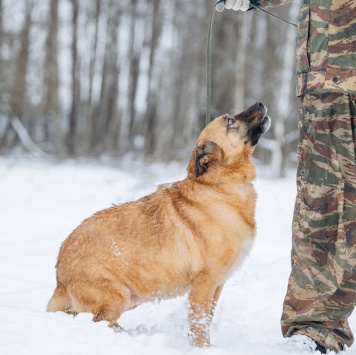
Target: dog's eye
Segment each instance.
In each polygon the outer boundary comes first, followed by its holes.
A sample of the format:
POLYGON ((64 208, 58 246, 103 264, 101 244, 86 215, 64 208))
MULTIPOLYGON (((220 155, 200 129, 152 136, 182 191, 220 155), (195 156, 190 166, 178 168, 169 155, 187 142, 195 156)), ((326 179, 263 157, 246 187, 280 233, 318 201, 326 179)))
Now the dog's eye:
POLYGON ((229 126, 235 123, 235 119, 231 117, 229 117, 228 116, 227 121, 228 126, 229 126))

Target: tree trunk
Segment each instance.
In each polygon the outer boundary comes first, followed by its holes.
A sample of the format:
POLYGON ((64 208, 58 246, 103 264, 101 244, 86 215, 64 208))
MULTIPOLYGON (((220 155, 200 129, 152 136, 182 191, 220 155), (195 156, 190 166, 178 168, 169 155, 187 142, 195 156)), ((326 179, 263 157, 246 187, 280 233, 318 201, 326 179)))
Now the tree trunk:
MULTIPOLYGON (((3 29, 3 14, 4 10, 3 5, 3 0, 0 0, 0 53, 2 53, 3 37, 4 32, 3 29)), ((2 97, 4 81, 3 78, 3 67, 2 58, 0 55, 0 103, 2 103, 2 97)))
POLYGON ((59 102, 58 93, 59 89, 58 66, 58 0, 53 0, 50 2, 48 32, 46 42, 46 57, 44 66, 45 72, 44 82, 45 92, 44 114, 45 120, 45 138, 46 142, 55 140, 55 150, 57 154, 61 154, 63 150, 62 131, 60 121, 59 102))
POLYGON ((94 133, 94 115, 95 111, 94 109, 93 86, 96 66, 98 54, 98 46, 99 24, 100 19, 102 11, 102 0, 95 0, 95 9, 89 17, 88 26, 92 20, 94 23, 94 38, 91 44, 90 51, 89 77, 88 100, 87 98, 85 113, 86 119, 84 131, 83 150, 85 154, 89 154, 93 145, 94 133))
POLYGON ((245 91, 245 71, 247 38, 248 24, 247 26, 246 16, 239 17, 238 32, 238 36, 236 48, 236 62, 235 79, 234 102, 234 109, 238 112, 242 111, 244 107, 245 91))
MULTIPOLYGON (((4 104, 3 103, 3 95, 5 91, 6 86, 4 81, 3 68, 2 56, 0 55, 0 110, 0 114, 4 115, 5 114, 3 108, 4 104)), ((4 11, 3 4, 3 0, 0 0, 0 54, 3 53, 2 52, 3 36, 3 15, 4 11)), ((0 149, 2 149, 5 141, 6 136, 8 131, 11 127, 10 121, 9 120, 5 126, 3 132, 0 128, 0 149)))
POLYGON ((118 85, 119 78, 118 55, 118 29, 121 16, 120 5, 116 3, 117 2, 113 0, 109 2, 108 13, 107 31, 104 56, 102 72, 101 94, 95 132, 95 141, 96 153, 102 153, 105 149, 116 150, 117 146, 118 126, 117 107, 118 85))
MULTIPOLYGON (((266 72, 266 66, 267 62, 265 54, 265 50, 267 35, 267 20, 266 16, 260 16, 256 18, 260 13, 254 13, 254 18, 253 19, 255 26, 255 32, 252 38, 252 47, 251 49, 253 53, 251 60, 253 64, 253 70, 251 70, 250 77, 251 79, 246 81, 246 87, 253 91, 255 99, 260 101, 264 94, 263 90, 264 90, 263 84, 267 77, 266 72)), ((245 67, 246 69, 246 62, 245 67)))
POLYGON ((107 120, 106 131, 105 148, 109 153, 114 154, 118 149, 119 126, 117 102, 119 95, 119 91, 120 69, 118 63, 118 58, 119 46, 118 39, 119 25, 121 18, 121 5, 114 0, 111 4, 112 8, 111 12, 113 15, 110 22, 111 23, 110 30, 110 35, 111 48, 108 53, 109 59, 109 73, 110 77, 106 84, 108 84, 106 92, 107 98, 107 120))
MULTIPOLYGON (((284 175, 284 168, 285 164, 284 162, 287 156, 284 151, 286 129, 285 125, 289 115, 290 110, 289 101, 290 93, 294 88, 292 63, 294 63, 295 53, 295 44, 294 40, 296 33, 295 27, 290 26, 286 26, 286 36, 284 44, 284 49, 282 59, 282 64, 280 74, 281 82, 280 80, 279 90, 275 91, 276 96, 274 100, 277 106, 278 119, 274 121, 273 127, 274 137, 277 143, 277 149, 272 150, 271 169, 275 177, 280 177, 284 175)), ((293 2, 289 10, 289 19, 294 22, 299 8, 298 2, 293 2)))
POLYGON ((135 101, 136 97, 139 74, 140 54, 135 47, 135 43, 137 39, 136 35, 137 31, 135 27, 137 19, 137 0, 131 0, 130 23, 130 39, 128 59, 130 64, 129 74, 128 103, 129 130, 129 140, 132 142, 134 136, 135 114, 135 101))
MULTIPOLYGON (((12 85, 10 100, 10 117, 17 117, 21 121, 23 120, 24 112, 26 109, 27 98, 26 97, 27 81, 26 81, 28 66, 30 43, 30 31, 32 23, 32 12, 33 6, 30 0, 26 1, 25 18, 20 37, 20 49, 17 56, 16 63, 16 67, 14 79, 12 85)), ((27 130, 31 130, 32 122, 29 121, 25 123, 21 122, 27 130)), ((18 140, 18 135, 14 135, 14 140, 10 142, 10 146, 14 146, 18 140)))
POLYGON ((72 98, 71 109, 69 117, 69 129, 67 138, 68 146, 68 150, 69 154, 74 155, 76 152, 76 137, 78 121, 79 117, 80 93, 80 61, 78 51, 78 24, 79 4, 79 0, 72 0, 72 11, 73 9, 72 18, 72 44, 71 48, 72 58, 72 98))
POLYGON ((155 127, 157 123, 157 90, 158 88, 154 86, 160 78, 156 77, 153 77, 153 72, 155 65, 155 58, 156 52, 158 45, 158 40, 160 35, 162 23, 161 22, 159 9, 160 7, 160 0, 153 0, 153 7, 152 24, 150 46, 149 64, 148 79, 148 88, 146 111, 144 121, 144 138, 145 136, 144 152, 147 157, 153 154, 155 150, 155 127))

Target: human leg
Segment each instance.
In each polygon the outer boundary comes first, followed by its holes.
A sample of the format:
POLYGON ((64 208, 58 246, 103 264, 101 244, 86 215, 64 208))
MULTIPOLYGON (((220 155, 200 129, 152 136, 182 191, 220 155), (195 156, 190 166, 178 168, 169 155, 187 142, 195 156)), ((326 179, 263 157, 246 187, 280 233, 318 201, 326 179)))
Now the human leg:
POLYGON ((337 351, 342 349, 343 344, 350 346, 354 339, 347 320, 355 306, 356 226, 356 173, 355 150, 355 96, 332 93, 332 94, 306 95, 300 98, 300 143, 298 149, 299 161, 297 179, 298 190, 293 222, 292 268, 282 314, 282 330, 284 337, 299 334, 307 335, 326 347, 337 351))

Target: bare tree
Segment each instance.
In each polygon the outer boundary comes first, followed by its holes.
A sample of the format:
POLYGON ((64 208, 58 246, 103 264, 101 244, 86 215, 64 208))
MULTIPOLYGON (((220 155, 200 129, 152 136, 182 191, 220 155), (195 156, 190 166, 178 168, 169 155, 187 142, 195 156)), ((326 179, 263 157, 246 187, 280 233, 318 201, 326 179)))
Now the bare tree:
MULTIPOLYGON (((4 35, 3 26, 3 15, 4 11, 3 0, 0 0, 0 49, 2 49, 3 39, 4 35)), ((0 94, 1 92, 3 79, 2 72, 2 59, 0 55, 0 94)))
POLYGON ((95 112, 95 107, 93 91, 94 83, 95 70, 98 56, 98 46, 99 28, 99 24, 100 18, 102 14, 102 0, 95 0, 94 6, 92 10, 91 6, 93 5, 90 1, 88 5, 90 8, 89 15, 87 19, 87 26, 94 25, 94 33, 93 38, 91 38, 90 54, 89 73, 89 79, 88 96, 87 100, 85 104, 85 114, 86 118, 83 141, 83 151, 85 154, 89 154, 91 150, 93 144, 93 140, 95 112))
POLYGON ((48 31, 45 46, 46 56, 44 66, 44 119, 45 117, 44 127, 45 137, 46 141, 54 141, 56 154, 60 154, 63 153, 62 129, 61 124, 59 106, 59 98, 58 93, 59 89, 58 66, 58 0, 52 0, 50 3, 48 18, 48 31))
POLYGON ((128 101, 128 106, 129 128, 129 139, 132 140, 134 136, 135 114, 135 104, 139 74, 140 56, 136 43, 137 39, 137 32, 136 25, 138 18, 137 4, 137 0, 131 0, 130 19, 130 26, 128 58, 129 66, 129 76, 128 101))
POLYGON ((246 71, 243 69, 245 65, 247 57, 247 50, 248 38, 249 26, 250 22, 246 21, 246 17, 243 15, 238 23, 238 29, 237 31, 238 35, 236 49, 236 62, 235 79, 234 102, 234 107, 237 111, 241 111, 244 109, 245 91, 245 83, 246 71))
MULTIPOLYGON (((213 5, 207 0, 163 2, 159 0, 94 0, 87 2, 79 0, 62 1, 52 0, 46 4, 29 0, 18 0, 11 2, 0 0, 0 147, 4 153, 20 145, 35 152, 37 143, 49 153, 90 154, 121 154, 131 152, 160 159, 187 158, 204 121, 206 100, 205 91, 205 58, 209 20, 213 5), (11 16, 12 12, 20 9, 23 16, 11 16), (71 36, 67 35, 68 28, 72 30, 71 36), (11 18, 16 18, 15 24, 11 23, 11 18), (49 14, 43 18, 41 12, 49 14)), ((240 12, 226 11, 215 14, 212 43, 212 117, 228 112, 235 113, 257 101, 264 101, 273 119, 273 126, 254 153, 262 161, 272 163, 275 175, 283 174, 284 167, 288 165, 290 153, 294 151, 297 113, 293 89, 294 45, 295 30, 258 11, 240 12)), ((299 1, 295 0, 292 5, 271 10, 295 22, 299 1)))
MULTIPOLYGON (((1 109, 0 110, 0 114, 4 115, 5 113, 3 109, 3 94, 6 93, 6 85, 4 81, 2 56, 0 55, 0 105, 1 109)), ((0 0, 0 54, 2 53, 2 48, 4 35, 3 26, 3 21, 4 11, 3 0, 0 0)), ((10 122, 11 121, 7 120, 7 123, 1 122, 2 124, 0 127, 3 126, 4 128, 3 132, 1 132, 0 137, 0 151, 3 147, 6 139, 7 133, 10 129, 10 122)))
POLYGON ((101 151, 105 148, 113 151, 117 150, 118 143, 116 139, 118 135, 118 121, 117 108, 118 84, 120 71, 118 65, 118 30, 121 14, 121 6, 115 0, 110 0, 108 8, 107 31, 105 48, 102 71, 102 77, 100 98, 97 117, 95 123, 94 146, 97 151, 101 151))
POLYGON ((69 128, 67 136, 67 142, 68 150, 69 154, 74 155, 76 152, 76 137, 78 121, 80 102, 80 59, 78 51, 78 27, 79 5, 79 0, 71 0, 72 6, 72 43, 71 47, 72 59, 72 97, 71 110, 69 116, 69 128))
POLYGON ((155 65, 155 58, 158 46, 159 37, 161 32, 162 22, 161 23, 160 4, 161 0, 153 0, 152 8, 152 22, 150 44, 148 79, 148 89, 146 109, 146 113, 144 119, 144 135, 145 139, 144 152, 146 156, 153 155, 155 148, 155 127, 157 119, 157 113, 156 109, 157 101, 157 95, 159 82, 159 78, 153 76, 155 65))
MULTIPOLYGON (((32 23, 32 13, 33 5, 31 0, 27 0, 25 6, 25 17, 22 29, 20 35, 20 48, 17 55, 14 77, 10 91, 10 114, 9 118, 10 122, 15 117, 19 120, 21 125, 31 133, 33 127, 29 119, 25 122, 21 122, 25 119, 24 114, 27 108, 27 99, 26 95, 27 83, 27 77, 30 43, 30 31, 32 23)), ((13 125, 9 125, 6 134, 10 140, 9 143, 10 147, 16 144, 16 142, 19 138, 21 142, 21 137, 16 130, 13 125), (12 127, 14 131, 10 133, 12 127)))

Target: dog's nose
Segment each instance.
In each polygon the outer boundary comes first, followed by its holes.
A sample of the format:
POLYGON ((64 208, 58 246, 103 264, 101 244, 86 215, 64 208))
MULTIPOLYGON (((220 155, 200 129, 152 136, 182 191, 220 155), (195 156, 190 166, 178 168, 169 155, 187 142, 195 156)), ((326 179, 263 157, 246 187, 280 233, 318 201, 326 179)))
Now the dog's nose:
POLYGON ((256 104, 254 106, 256 110, 260 110, 259 111, 264 113, 265 114, 267 113, 267 109, 265 105, 261 102, 256 102, 256 104))

